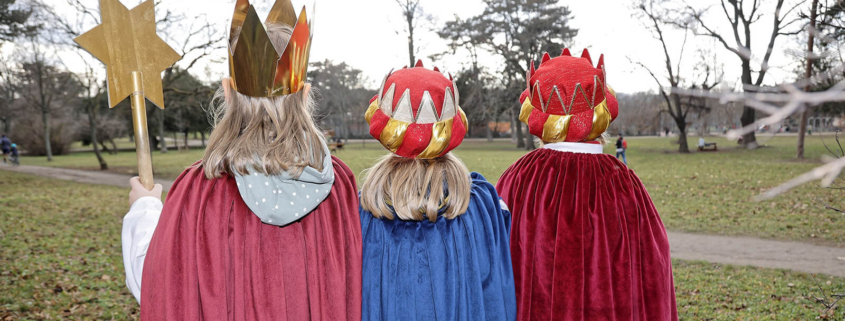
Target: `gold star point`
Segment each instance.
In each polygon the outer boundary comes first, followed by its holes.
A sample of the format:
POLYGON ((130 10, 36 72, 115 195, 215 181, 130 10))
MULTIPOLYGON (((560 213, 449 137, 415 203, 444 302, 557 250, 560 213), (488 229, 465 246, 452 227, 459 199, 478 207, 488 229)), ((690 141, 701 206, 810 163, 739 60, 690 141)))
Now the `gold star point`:
POLYGON ((140 72, 143 77, 143 92, 147 99, 160 108, 164 108, 161 73, 182 57, 156 34, 155 13, 153 0, 147 0, 131 10, 127 9, 119 0, 100 0, 102 23, 75 39, 79 45, 107 66, 110 108, 115 106, 134 92, 132 81, 132 72, 140 72))

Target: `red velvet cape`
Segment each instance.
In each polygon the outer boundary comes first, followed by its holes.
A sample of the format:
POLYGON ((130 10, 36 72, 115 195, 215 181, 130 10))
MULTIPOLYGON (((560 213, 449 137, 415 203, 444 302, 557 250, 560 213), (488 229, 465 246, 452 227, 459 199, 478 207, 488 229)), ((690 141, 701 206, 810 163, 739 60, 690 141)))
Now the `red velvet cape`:
POLYGON ((299 221, 283 227, 264 224, 249 209, 240 196, 234 178, 229 176, 212 180, 205 179, 200 165, 186 170, 175 183, 167 197, 162 214, 146 256, 142 280, 141 303, 141 320, 361 320, 362 243, 356 182, 350 169, 338 159, 333 158, 335 180, 329 197, 313 212, 299 221))
POLYGON ((498 182, 497 189, 512 213, 511 247, 517 300, 518 320, 614 320, 673 321, 678 319, 676 306, 668 239, 662 222, 644 186, 634 173, 610 155, 580 154, 540 149, 526 155, 509 168, 498 182))

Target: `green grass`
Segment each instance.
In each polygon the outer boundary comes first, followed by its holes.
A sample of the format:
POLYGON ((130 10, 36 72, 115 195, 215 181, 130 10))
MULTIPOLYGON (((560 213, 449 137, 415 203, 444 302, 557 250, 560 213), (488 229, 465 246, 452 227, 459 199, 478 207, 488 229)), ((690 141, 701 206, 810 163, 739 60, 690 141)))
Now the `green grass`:
MULTIPOLYGON (((134 148, 135 144, 128 139, 130 138, 120 138, 115 140, 118 149, 127 149, 134 148)), ((86 146, 83 145, 81 141, 77 141, 70 145, 71 150, 91 150, 94 148, 90 144, 86 146)), ((113 146, 109 142, 106 142, 106 145, 110 150, 113 146)))
POLYGON ((814 319, 837 320, 845 320, 845 309, 840 304, 830 311, 814 300, 830 293, 845 293, 845 280, 833 277, 790 272, 791 271, 736 266, 673 260, 673 267, 678 311, 681 320, 810 320, 814 319))
POLYGON ((795 146, 795 137, 779 137, 766 141, 765 147, 752 151, 736 148, 722 139, 714 140, 723 145, 720 152, 694 153, 688 156, 665 151, 673 148, 666 139, 651 139, 629 140, 628 162, 643 181, 655 203, 667 228, 671 230, 702 233, 753 236, 767 238, 795 240, 845 247, 845 215, 826 210, 816 199, 838 206, 843 206, 843 192, 822 189, 815 183, 802 186, 771 201, 755 202, 752 197, 772 188, 820 165, 820 156, 826 152, 819 136, 808 136, 807 161, 794 160, 795 146))
POLYGON ((104 319, 129 320, 138 314, 137 303, 125 287, 120 238, 122 216, 128 209, 127 200, 128 190, 111 187, 80 184, 0 171, 0 228, 6 234, 0 241, 0 320, 21 320, 72 319, 83 320, 104 319))
MULTIPOLYGON (((49 320, 66 319, 89 320, 134 320, 138 318, 138 305, 125 287, 120 242, 121 219, 128 207, 126 203, 128 190, 114 187, 89 185, 0 171, 0 229, 6 234, 0 237, 0 320, 49 320)), ((809 320, 827 313, 812 297, 821 295, 812 275, 786 271, 679 261, 674 260, 674 272, 679 312, 682 320, 809 320)), ((845 279, 821 276, 814 277, 826 291, 845 292, 845 279)), ((845 316, 845 310, 839 308, 835 313, 839 321, 845 316)))
MULTIPOLYGON (((668 229, 689 232, 731 235, 742 235, 776 239, 795 240, 834 246, 845 247, 845 215, 826 210, 815 200, 819 199, 832 205, 843 205, 842 192, 825 190, 813 184, 803 186, 772 201, 754 202, 752 197, 763 192, 819 165, 821 155, 826 153, 819 135, 807 137, 807 161, 794 161, 795 136, 760 137, 765 147, 752 151, 741 149, 721 138, 709 138, 722 146, 719 152, 679 154, 669 138, 629 138, 628 158, 630 167, 636 171, 648 189, 668 229)), ((506 168, 526 153, 503 141, 489 142, 469 141, 458 148, 455 153, 460 156, 471 170, 479 172, 495 183, 506 168)), ((347 144, 347 149, 336 154, 347 163, 360 181, 363 177, 362 172, 387 152, 375 142, 347 144)), ((171 151, 166 154, 153 152, 154 167, 159 177, 174 178, 203 155, 201 149, 182 152, 171 151)), ((66 156, 57 156, 51 163, 42 157, 23 157, 23 164, 96 170, 98 166, 93 153, 78 153, 66 156)), ((116 155, 105 155, 111 171, 129 174, 136 173, 135 153, 123 152, 116 155)), ((614 147, 606 146, 606 153, 613 153, 614 147)))

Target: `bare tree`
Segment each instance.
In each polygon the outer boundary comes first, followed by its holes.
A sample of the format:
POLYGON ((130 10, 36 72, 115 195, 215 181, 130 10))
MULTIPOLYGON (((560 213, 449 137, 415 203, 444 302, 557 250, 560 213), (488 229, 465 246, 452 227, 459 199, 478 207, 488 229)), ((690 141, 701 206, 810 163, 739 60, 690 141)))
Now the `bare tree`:
MULTIPOLYGON (((64 12, 59 15, 53 8, 44 6, 43 10, 50 19, 49 29, 56 32, 49 33, 48 41, 58 46, 67 47, 71 49, 83 63, 84 71, 73 75, 82 89, 82 109, 88 119, 88 128, 92 147, 99 164, 101 170, 108 170, 108 165, 100 151, 100 137, 98 119, 98 100, 106 92, 106 86, 102 78, 95 70, 96 63, 90 55, 72 39, 76 38, 92 27, 100 24, 100 16, 96 15, 94 10, 77 0, 67 0, 68 4, 76 10, 75 14, 64 12)), ((68 70, 66 62, 62 60, 68 70)), ((103 148, 108 151, 103 143, 103 148)), ((118 151, 114 147, 114 152, 118 151)))
POLYGON ((471 65, 469 69, 461 72, 457 80, 461 95, 461 104, 467 112, 469 122, 476 120, 484 126, 487 140, 491 142, 493 138, 493 132, 489 125, 501 112, 498 108, 501 104, 492 103, 489 99, 490 94, 487 85, 493 82, 479 65, 478 54, 483 48, 484 44, 490 41, 489 34, 485 31, 481 21, 474 19, 463 20, 456 17, 455 21, 449 21, 437 34, 442 38, 449 41, 449 51, 444 53, 456 54, 459 49, 465 50, 469 55, 471 65))
POLYGON ((51 112, 55 105, 56 101, 62 98, 71 83, 72 77, 67 73, 58 72, 54 66, 50 65, 47 61, 47 55, 43 50, 42 45, 35 36, 29 38, 29 47, 27 60, 23 64, 21 82, 27 89, 21 91, 21 96, 25 102, 39 110, 41 114, 43 130, 43 136, 45 152, 48 161, 52 161, 53 153, 51 146, 51 128, 50 124, 51 112))
MULTIPOLYGON (((705 15, 711 8, 698 9, 687 3, 682 11, 686 17, 674 20, 673 23, 683 28, 690 28, 698 36, 710 37, 717 40, 723 47, 741 60, 741 81, 745 92, 753 93, 758 92, 769 69, 769 61, 774 51, 775 43, 779 36, 794 35, 800 31, 785 31, 799 19, 785 21, 799 5, 804 2, 799 2, 784 12, 784 0, 776 0, 772 11, 764 12, 764 0, 752 0, 748 6, 745 0, 720 0, 720 6, 733 34, 733 44, 729 43, 729 39, 721 34, 710 22, 705 22, 705 15), (772 30, 769 35, 766 49, 758 68, 752 68, 752 61, 755 57, 752 50, 752 41, 760 38, 752 36, 752 25, 760 21, 766 13, 772 15, 772 30)), ((740 118, 742 125, 746 127, 755 124, 756 116, 754 107, 746 105, 740 118)), ((754 131, 746 131, 743 137, 743 142, 748 149, 755 149, 758 145, 754 131)))
MULTIPOLYGON (((163 90, 166 95, 170 92, 188 96, 200 96, 210 94, 207 87, 197 87, 192 90, 184 90, 179 88, 180 80, 198 66, 199 62, 210 59, 216 51, 227 48, 227 34, 221 31, 203 15, 199 15, 191 17, 185 14, 176 14, 169 10, 165 10, 164 14, 155 14, 163 18, 157 20, 157 27, 165 40, 179 45, 174 48, 179 48, 182 53, 182 58, 165 71, 163 81, 163 90)), ((155 111, 158 115, 158 132, 161 153, 167 153, 167 148, 165 142, 165 111, 155 107, 155 111)))
MULTIPOLYGON (((811 6, 809 27, 808 28, 808 38, 806 64, 805 79, 809 79, 812 75, 813 63, 814 40, 815 35, 818 0, 813 0, 811 6)), ((812 108, 810 106, 806 106, 804 111, 802 112, 800 120, 797 144, 797 153, 796 157, 799 159, 804 159, 804 148, 805 136, 807 129, 807 125, 809 114, 812 108)), ((807 83, 804 88, 804 91, 810 91, 810 83, 807 83)))
MULTIPOLYGON (((175 72, 176 68, 185 71, 193 70, 201 62, 210 58, 217 50, 226 48, 226 34, 221 32, 203 15, 189 16, 184 13, 176 13, 161 6, 156 6, 157 28, 164 39, 170 43, 177 43, 183 57, 173 66, 165 71, 163 82, 163 90, 165 94, 174 93, 190 96, 209 94, 204 90, 183 90, 178 87, 179 80, 188 73, 182 72, 175 72)), ((95 2, 82 0, 66 0, 68 5, 75 9, 76 14, 72 16, 65 13, 59 14, 50 8, 46 8, 55 24, 54 29, 59 31, 57 41, 81 51, 78 45, 68 40, 77 37, 87 30, 96 25, 100 24, 100 14, 95 2)), ((165 141, 165 119, 164 111, 156 108, 148 108, 158 132, 158 139, 160 151, 166 154, 167 148, 165 141)), ((102 80, 95 77, 86 82, 89 88, 93 88, 95 83, 102 80)), ((96 115, 93 116, 92 128, 96 126, 96 115)), ((89 62, 89 59, 83 57, 83 61, 89 62)), ((89 91, 93 95, 101 93, 89 91)))
MULTIPOLYGON (((502 58, 504 62, 503 74, 506 88, 524 88, 526 72, 530 62, 539 59, 544 51, 558 54, 577 34, 577 30, 569 26, 573 14, 568 7, 560 4, 558 0, 483 0, 486 7, 480 15, 470 19, 481 21, 475 26, 485 33, 485 48, 490 52, 502 58)), ((515 103, 510 117, 518 141, 517 146, 531 150, 535 148, 533 135, 527 134, 523 135, 523 124, 517 120, 520 105, 515 103)))
POLYGON ((14 118, 19 114, 18 93, 18 88, 19 84, 18 73, 14 68, 14 63, 7 58, 0 56, 0 119, 3 125, 3 133, 10 134, 12 130, 12 123, 14 118))
POLYGON ((39 28, 38 24, 33 24, 30 18, 34 10, 31 3, 27 3, 15 5, 16 0, 5 0, 0 2, 0 43, 7 41, 12 41, 22 36, 31 35, 35 33, 39 28))
POLYGON ((418 26, 419 21, 425 18, 423 10, 420 4, 420 0, 395 0, 399 6, 406 24, 405 31, 408 35, 409 66, 414 66, 416 61, 415 55, 416 51, 414 43, 414 32, 418 26))
MULTIPOLYGON (((653 37, 660 42, 664 58, 665 79, 668 83, 668 88, 651 69, 640 62, 635 62, 648 72, 658 85, 660 94, 665 102, 665 111, 674 119, 679 130, 678 143, 680 153, 689 153, 687 134, 687 118, 692 112, 701 110, 706 107, 706 101, 692 96, 683 97, 676 89, 682 87, 681 64, 690 31, 688 26, 684 25, 679 26, 684 35, 676 63, 673 63, 672 56, 669 52, 663 27, 669 25, 667 19, 672 20, 667 9, 660 9, 666 1, 656 0, 642 0, 636 5, 641 15, 647 20, 646 26, 653 33, 653 37), (666 88, 671 91, 667 93, 666 88)), ((710 77, 713 71, 709 65, 704 65, 703 70, 705 77, 701 84, 692 84, 691 89, 711 90, 717 84, 718 80, 711 81, 710 77)))

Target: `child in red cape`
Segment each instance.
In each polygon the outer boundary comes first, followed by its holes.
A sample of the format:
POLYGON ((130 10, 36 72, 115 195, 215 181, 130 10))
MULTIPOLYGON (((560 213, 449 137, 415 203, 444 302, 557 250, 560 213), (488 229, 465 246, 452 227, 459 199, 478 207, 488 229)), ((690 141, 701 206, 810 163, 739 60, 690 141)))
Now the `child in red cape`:
POLYGON ((519 320, 677 320, 677 314, 668 239, 662 222, 645 188, 633 171, 610 155, 603 154, 602 135, 618 113, 618 105, 613 90, 606 84, 603 55, 594 68, 587 50, 580 58, 572 57, 567 49, 557 59, 545 54, 539 67, 535 70, 532 62, 527 90, 523 93, 520 120, 527 124, 531 133, 541 139, 545 145, 521 158, 504 173, 496 188, 512 212, 511 250, 516 288, 519 320))
POLYGON ((321 133, 311 118, 314 104, 309 85, 302 83, 306 71, 287 64, 288 50, 278 59, 281 49, 304 48, 302 40, 310 42, 304 14, 296 21, 290 1, 279 0, 269 15, 266 32, 249 1, 238 0, 230 43, 231 78, 226 78, 217 94, 216 123, 203 159, 186 170, 176 181, 162 206, 160 186, 149 192, 134 179, 130 197, 131 209, 124 219, 123 248, 128 287, 141 304, 140 320, 361 320, 361 263, 362 247, 356 181, 350 169, 338 159, 331 156, 321 133), (273 77, 278 72, 289 76, 273 77))

